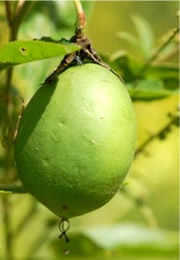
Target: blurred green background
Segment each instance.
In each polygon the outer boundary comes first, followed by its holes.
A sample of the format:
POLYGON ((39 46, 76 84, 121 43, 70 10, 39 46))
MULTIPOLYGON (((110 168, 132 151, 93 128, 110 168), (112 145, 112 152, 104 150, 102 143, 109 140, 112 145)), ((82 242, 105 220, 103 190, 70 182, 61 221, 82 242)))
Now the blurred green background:
MULTIPOLYGON (((118 259, 129 260, 141 259, 145 260, 178 259, 178 162, 179 158, 178 141, 178 130, 174 125, 163 140, 156 138, 146 147, 145 151, 139 154, 134 161, 126 181, 126 186, 129 193, 120 192, 106 205, 100 209, 83 216, 72 219, 69 234, 71 242, 66 245, 58 238, 59 232, 57 227, 58 223, 58 218, 37 202, 29 195, 12 195, 2 194, 1 198, 8 197, 8 202, 12 248, 14 259, 20 260, 31 259, 53 260, 58 259, 118 259), (68 256, 63 253, 67 247, 70 251, 68 256), (144 199, 142 207, 138 202, 144 199)), ((139 62, 143 63, 152 55, 154 48, 158 45, 169 30, 177 26, 178 22, 176 15, 178 8, 178 1, 102 1, 92 2, 84 1, 83 5, 87 16, 87 34, 91 40, 95 49, 113 64, 113 57, 127 53, 139 62), (137 35, 134 17, 140 17, 142 23, 147 24, 144 33, 142 24, 140 31, 145 34, 150 31, 141 41, 146 48, 139 46, 135 48, 120 32, 127 32, 137 35), (150 36, 149 42, 145 42, 150 36), (148 47, 150 42, 152 46, 148 47)), ((50 35, 53 39, 70 38, 73 34, 76 15, 72 2, 35 1, 20 28, 18 39, 32 39, 50 35)), ((155 134, 166 125, 169 119, 167 113, 176 113, 178 101, 177 95, 172 94, 163 99, 139 100, 134 100, 134 107, 136 112, 138 133, 137 148, 151 135, 155 134)), ((12 88, 22 96, 27 103, 31 97, 51 71, 59 64, 60 58, 51 59, 18 66, 14 70, 12 88)), ((8 26, 5 15, 4 3, 0 1, 0 47, 8 41, 8 26)), ((5 260, 5 243, 3 214, 0 214, 0 259, 5 260)), ((178 66, 178 52, 164 62, 173 68, 178 66)), ((1 72, 0 77, 0 91, 3 90, 5 79, 5 72, 1 72)), ((3 179, 3 163, 0 163, 0 179, 3 179)), ((0 161, 2 161, 4 150, 0 146, 0 161)), ((3 213, 3 206, 0 200, 0 212, 3 213)), ((17 108, 17 114, 20 109, 20 104, 17 108)))

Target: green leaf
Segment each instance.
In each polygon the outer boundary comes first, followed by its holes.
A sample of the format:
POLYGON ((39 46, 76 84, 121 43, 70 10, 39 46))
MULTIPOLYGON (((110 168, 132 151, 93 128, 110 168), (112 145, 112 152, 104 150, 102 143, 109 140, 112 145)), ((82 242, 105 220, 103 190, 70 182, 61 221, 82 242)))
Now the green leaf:
POLYGON ((151 56, 154 46, 154 34, 151 26, 148 22, 147 20, 142 17, 138 15, 134 15, 132 18, 135 25, 139 40, 139 47, 141 50, 145 58, 146 59, 147 59, 151 56))
MULTIPOLYGON (((99 259, 116 260, 122 259, 131 260, 166 260, 170 259, 173 260, 177 259, 178 255, 178 235, 176 232, 172 232, 158 229, 151 229, 144 226, 132 224, 119 224, 115 225, 101 226, 86 228, 81 231, 82 232, 68 234, 71 242, 68 246, 70 253, 68 258, 73 260, 78 259, 92 259, 101 260, 99 259)), ((52 242, 51 247, 53 251, 55 259, 60 259, 55 257, 59 256, 62 259, 66 259, 63 255, 64 248, 68 245, 62 240, 60 244, 57 239, 52 242), (59 255, 61 251, 63 253, 59 255)))
POLYGON ((168 79, 173 78, 179 80, 179 66, 174 64, 157 64, 159 65, 154 65, 148 68, 145 74, 146 75, 152 75, 158 77, 162 79, 168 79))
POLYGON ((143 79, 145 80, 141 80, 134 84, 127 84, 127 88, 130 95, 133 100, 144 100, 148 101, 156 99, 164 98, 170 95, 172 95, 172 91, 165 89, 162 81, 157 79, 143 79))
POLYGON ((136 75, 137 75, 141 67, 142 67, 142 63, 141 63, 127 53, 123 52, 118 52, 114 54, 110 57, 113 57, 113 60, 112 58, 108 61, 107 59, 107 62, 116 72, 120 74, 126 83, 134 81, 136 79, 136 75))
POLYGON ((130 33, 126 32, 118 32, 117 34, 119 38, 120 38, 126 41, 131 45, 134 47, 139 49, 139 42, 137 38, 137 37, 130 33))
POLYGON ((165 97, 169 95, 174 94, 177 89, 178 91, 179 85, 179 69, 178 65, 174 64, 154 64, 149 67, 141 77, 145 79, 139 80, 138 76, 144 63, 134 58, 127 53, 120 51, 122 52, 117 52, 112 55, 109 60, 105 57, 106 62, 122 77, 127 85, 132 98, 137 99, 143 99, 145 100, 165 97), (135 89, 134 87, 135 84, 135 89))
POLYGON ((150 229, 144 226, 137 225, 131 224, 122 224, 120 225, 116 225, 101 227, 97 227, 85 230, 84 234, 97 244, 101 248, 112 250, 116 250, 121 249, 121 253, 123 250, 133 254, 133 251, 137 253, 142 254, 148 255, 149 253, 162 255, 164 254, 178 253, 178 234, 169 232, 162 230, 154 229, 150 229))
MULTIPOLYGON (((70 238, 71 243, 69 243, 68 248, 69 251, 71 256, 85 257, 92 257, 95 255, 99 255, 97 254, 102 253, 103 249, 96 244, 96 242, 81 233, 77 233, 69 235, 69 240, 70 238)), ((60 253, 58 252, 63 252, 65 247, 67 246, 65 241, 64 240, 59 243, 59 242, 56 238, 51 244, 51 250, 52 250, 54 255, 58 255, 60 253)))
POLYGON ((164 88, 168 90, 174 91, 179 89, 179 69, 178 65, 172 64, 160 64, 158 65, 154 65, 148 68, 148 69, 145 74, 146 77, 150 77, 157 78, 161 79, 164 83, 164 88))
MULTIPOLYGON (((74 34, 75 26, 74 26, 76 19, 76 14, 73 3, 72 1, 43 1, 43 5, 41 1, 34 1, 33 7, 30 10, 20 27, 19 36, 21 39, 26 38, 37 38, 41 37, 45 35, 50 36, 55 39, 58 39, 62 37, 70 38, 74 34)), ((88 22, 90 20, 94 4, 94 1, 83 1, 82 3, 86 16, 88 22)))
POLYGON ((68 44, 63 42, 63 44, 45 41, 36 40, 33 40, 29 41, 18 41, 10 42, 1 47, 0 52, 0 70, 2 70, 6 68, 11 66, 30 62, 59 56, 63 56, 67 54, 75 51, 80 49, 80 47, 74 44, 68 44))

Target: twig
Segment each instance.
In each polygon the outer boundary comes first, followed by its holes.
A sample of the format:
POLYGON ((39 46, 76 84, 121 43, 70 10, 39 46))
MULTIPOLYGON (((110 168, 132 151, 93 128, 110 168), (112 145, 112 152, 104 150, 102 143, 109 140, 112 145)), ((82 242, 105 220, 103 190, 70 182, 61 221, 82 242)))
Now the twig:
POLYGON ((176 116, 172 116, 170 121, 161 129, 155 134, 150 136, 146 141, 139 146, 136 151, 135 156, 136 157, 145 150, 146 147, 156 138, 158 138, 163 139, 167 133, 170 129, 172 125, 177 125, 178 123, 179 117, 175 115, 176 116))
POLYGON ((144 203, 140 208, 141 212, 142 213, 144 217, 147 221, 150 227, 155 228, 159 227, 158 226, 157 220, 151 208, 144 203))
POLYGON ((44 243, 49 239, 51 230, 47 227, 45 227, 41 233, 40 235, 39 233, 39 235, 33 243, 30 247, 30 251, 29 249, 26 255, 26 258, 24 259, 32 259, 32 254, 33 256, 34 257, 44 243))
POLYGON ((150 58, 144 65, 138 74, 138 76, 143 74, 154 60, 157 59, 157 58, 162 50, 171 42, 176 35, 177 34, 179 33, 179 27, 174 29, 173 29, 172 33, 169 36, 159 47, 155 52, 150 58))
POLYGON ((18 3, 17 8, 14 15, 13 16, 11 22, 11 28, 10 41, 12 41, 16 40, 19 28, 20 25, 27 14, 27 13, 29 10, 29 9, 33 3, 33 1, 31 1, 19 0, 18 3))
POLYGON ((16 15, 17 17, 19 13, 20 13, 23 6, 26 0, 19 0, 17 6, 16 11, 16 15))
POLYGON ((178 46, 175 48, 169 53, 163 57, 158 59, 156 62, 156 64, 163 64, 161 63, 171 59, 172 58, 176 56, 177 58, 178 56, 179 50, 179 46, 178 46))
POLYGON ((11 25, 12 14, 11 10, 10 1, 8 0, 4 0, 5 7, 7 20, 9 25, 10 27, 11 25))
POLYGON ((0 184, 0 193, 26 193, 26 192, 23 186, 19 184, 0 184))
POLYGON ((16 138, 18 133, 19 127, 23 113, 25 108, 25 104, 24 100, 20 95, 19 97, 22 103, 21 107, 21 111, 18 117, 14 133, 13 134, 13 142, 15 142, 16 138))
POLYGON ((8 260, 12 260, 12 245, 11 241, 12 237, 11 234, 12 236, 10 229, 10 223, 9 206, 9 201, 7 196, 3 196, 2 198, 3 208, 3 215, 2 213, 4 226, 5 244, 6 246, 5 259, 8 260))
POLYGON ((28 223, 32 216, 33 216, 37 209, 37 202, 35 201, 33 201, 33 204, 32 204, 30 209, 28 213, 26 214, 24 218, 17 227, 13 234, 13 238, 14 237, 18 236, 21 232, 22 231, 23 231, 25 227, 28 223))
MULTIPOLYGON (((12 248, 12 242, 10 228, 10 223, 9 202, 8 197, 2 197, 3 213, 4 232, 5 236, 5 259, 10 260, 11 260, 13 255, 12 248)), ((10 107, 11 103, 10 96, 10 92, 13 69, 8 69, 10 70, 7 70, 5 87, 4 90, 4 95, 6 98, 7 102, 5 103, 5 107, 4 120, 7 125, 9 125, 11 116, 10 107)), ((9 177, 9 168, 10 154, 9 147, 6 147, 5 152, 5 160, 4 177, 5 175, 4 181, 7 182, 9 177)), ((10 31, 10 39, 11 41, 12 29, 12 15, 9 1, 5 0, 4 2, 6 11, 7 19, 10 31)), ((7 187, 5 184, 0 187, 3 192, 7 192, 7 187)))
POLYGON ((134 203, 139 209, 148 223, 150 227, 154 228, 158 226, 157 220, 156 219, 151 208, 150 207, 146 205, 146 200, 142 193, 141 196, 137 196, 136 194, 132 193, 132 189, 130 192, 129 189, 125 186, 123 186, 120 190, 124 195, 132 201, 134 202, 134 203))
POLYGON ((10 27, 11 22, 12 14, 11 10, 10 1, 8 0, 4 0, 5 9, 6 13, 7 20, 10 27))
MULTIPOLYGON (((19 28, 22 21, 27 12, 29 6, 31 5, 32 1, 27 1, 19 0, 17 8, 14 14, 12 12, 9 0, 4 1, 5 6, 7 19, 10 33, 9 40, 10 41, 16 40, 19 28)), ((4 231, 5 235, 5 260, 13 260, 12 243, 12 234, 10 230, 10 214, 9 201, 7 196, 2 200, 3 210, 4 231)), ((7 101, 5 104, 5 108, 4 119, 5 124, 10 125, 12 118, 12 114, 13 114, 11 109, 13 105, 10 96, 10 92, 13 73, 13 69, 11 68, 7 70, 5 87, 4 88, 4 95, 7 101)), ((11 153, 8 146, 5 150, 5 155, 4 182, 7 183, 11 173, 10 168, 11 153)), ((9 192, 20 193, 25 192, 22 186, 14 184, 0 184, 0 191, 5 193, 9 192)))

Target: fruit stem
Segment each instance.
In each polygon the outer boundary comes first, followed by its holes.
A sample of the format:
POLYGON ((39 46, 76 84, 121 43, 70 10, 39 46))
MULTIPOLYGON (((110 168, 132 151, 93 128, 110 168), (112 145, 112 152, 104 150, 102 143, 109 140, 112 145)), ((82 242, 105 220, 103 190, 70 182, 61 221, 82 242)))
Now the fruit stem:
POLYGON ((76 10, 77 14, 76 30, 75 32, 77 37, 81 37, 80 38, 84 36, 84 32, 86 24, 85 12, 84 11, 81 3, 80 0, 73 0, 76 10))

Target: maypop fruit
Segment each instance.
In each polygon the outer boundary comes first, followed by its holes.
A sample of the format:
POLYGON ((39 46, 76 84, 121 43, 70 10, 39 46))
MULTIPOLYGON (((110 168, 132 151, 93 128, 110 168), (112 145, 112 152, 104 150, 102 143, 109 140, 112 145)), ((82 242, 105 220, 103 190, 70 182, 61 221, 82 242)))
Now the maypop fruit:
POLYGON ((39 200, 43 204, 60 217, 67 218, 78 216, 96 209, 104 205, 115 195, 124 179, 130 167, 133 157, 135 149, 135 117, 131 101, 125 87, 117 76, 102 66, 94 64, 83 64, 85 65, 71 67, 59 75, 59 81, 50 85, 43 85, 32 98, 25 110, 21 120, 18 134, 15 143, 15 160, 20 178, 26 190, 39 200))

